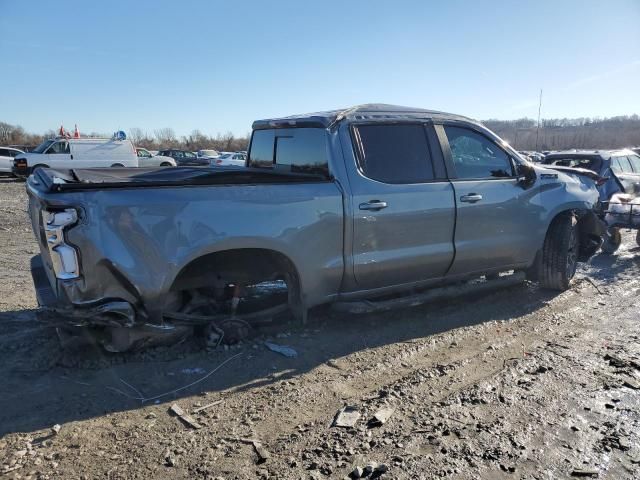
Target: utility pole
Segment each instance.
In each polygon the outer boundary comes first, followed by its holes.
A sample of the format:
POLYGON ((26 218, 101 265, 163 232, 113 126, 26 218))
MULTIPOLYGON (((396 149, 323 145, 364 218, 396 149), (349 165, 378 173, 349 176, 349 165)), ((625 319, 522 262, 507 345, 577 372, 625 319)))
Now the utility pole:
POLYGON ((542 99, 542 89, 540 90, 539 103, 538 116, 536 134, 535 150, 537 153, 538 149, 538 143, 540 124, 541 105, 542 99))

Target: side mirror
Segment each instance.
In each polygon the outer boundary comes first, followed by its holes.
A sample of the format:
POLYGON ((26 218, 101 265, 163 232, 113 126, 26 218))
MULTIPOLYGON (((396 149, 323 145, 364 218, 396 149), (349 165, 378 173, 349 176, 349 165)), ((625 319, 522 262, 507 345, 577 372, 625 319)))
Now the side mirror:
POLYGON ((531 164, 527 163, 517 163, 517 167, 518 182, 522 188, 528 188, 532 186, 535 182, 537 178, 536 174, 535 169, 531 164))

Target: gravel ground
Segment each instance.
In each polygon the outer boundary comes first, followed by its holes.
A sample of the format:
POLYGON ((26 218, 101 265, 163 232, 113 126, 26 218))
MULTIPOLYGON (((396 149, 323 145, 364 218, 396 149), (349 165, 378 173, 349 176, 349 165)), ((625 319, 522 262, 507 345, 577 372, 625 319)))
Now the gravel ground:
POLYGON ((639 263, 633 235, 626 233, 623 248, 614 256, 599 255, 580 269, 571 289, 559 295, 541 291, 529 282, 494 293, 382 314, 354 316, 316 312, 307 327, 284 327, 238 347, 205 351, 192 342, 125 355, 90 351, 79 353, 61 352, 54 331, 36 317, 36 303, 29 273, 29 259, 37 250, 26 214, 25 184, 0 178, 0 380, 0 474, 10 478, 284 478, 340 478, 361 473, 369 478, 541 479, 582 478, 632 479, 640 477, 640 353, 638 319, 639 263), (353 427, 332 426, 338 411, 347 405, 358 417, 353 427), (293 347, 299 355, 291 359, 264 348, 264 340, 293 347), (199 428, 192 428, 169 410, 174 403, 190 414, 199 428), (391 416, 382 424, 369 421, 381 409, 391 416), (206 376, 202 381, 177 392, 169 393, 206 376))

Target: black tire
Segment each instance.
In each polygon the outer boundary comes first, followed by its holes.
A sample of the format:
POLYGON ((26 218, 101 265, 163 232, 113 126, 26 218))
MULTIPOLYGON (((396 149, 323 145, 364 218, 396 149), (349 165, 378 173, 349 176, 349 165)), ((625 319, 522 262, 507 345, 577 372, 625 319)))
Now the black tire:
POLYGON ((616 252, 620 246, 622 241, 620 230, 618 227, 610 227, 607 231, 603 237, 603 242, 601 246, 602 251, 608 254, 612 254, 616 252))
POLYGON ((547 232, 538 269, 538 278, 540 285, 544 288, 562 291, 567 290, 576 270, 579 252, 579 233, 575 216, 569 212, 558 216, 553 220, 547 232))
POLYGON ((119 163, 117 163, 112 165, 111 164, 111 168, 122 167, 124 167, 124 165, 119 163))
POLYGON ((162 167, 168 167, 173 166, 169 163, 167 162, 163 162, 159 165, 162 167))

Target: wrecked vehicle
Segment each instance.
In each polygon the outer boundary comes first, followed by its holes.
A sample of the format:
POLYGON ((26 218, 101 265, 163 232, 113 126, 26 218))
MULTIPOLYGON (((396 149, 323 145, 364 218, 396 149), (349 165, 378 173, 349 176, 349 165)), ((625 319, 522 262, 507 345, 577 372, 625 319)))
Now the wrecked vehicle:
MULTIPOLYGON (((597 182, 600 195, 601 215, 609 227, 605 233, 602 248, 606 253, 614 253, 619 247, 622 241, 620 228, 638 229, 640 214, 637 197, 640 192, 640 155, 629 149, 620 150, 574 150, 549 154, 543 162, 551 168, 560 169, 565 166, 574 169, 586 169, 594 172, 602 178, 597 182)), ((636 237, 636 242, 640 246, 640 230, 636 237)))
POLYGON ((215 338, 240 339, 254 323, 287 311, 304 323, 309 308, 328 303, 388 298, 467 280, 514 270, 550 289, 567 290, 578 262, 588 259, 600 246, 602 225, 593 211, 599 194, 590 175, 572 174, 532 165, 480 123, 461 116, 420 109, 375 104, 342 110, 255 121, 245 168, 103 169, 39 170, 27 181, 31 222, 42 252, 31 263, 39 304, 68 324, 100 332, 107 349, 122 351, 164 335, 168 337, 195 329, 215 338))

